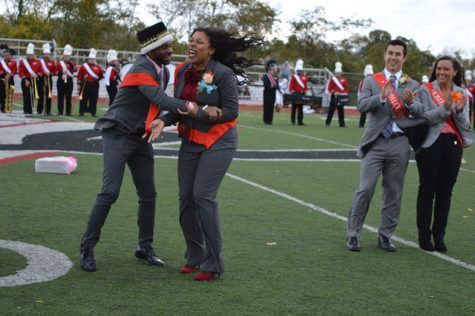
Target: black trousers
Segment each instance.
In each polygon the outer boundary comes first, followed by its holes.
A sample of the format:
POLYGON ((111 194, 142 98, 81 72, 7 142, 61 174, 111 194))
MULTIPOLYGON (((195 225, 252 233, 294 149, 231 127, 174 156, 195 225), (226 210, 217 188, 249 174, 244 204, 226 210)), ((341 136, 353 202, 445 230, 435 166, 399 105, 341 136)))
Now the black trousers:
POLYGON ((138 225, 139 229, 138 238, 139 245, 143 248, 151 245, 153 241, 156 199, 156 195, 154 179, 154 168, 153 149, 151 144, 147 142, 147 139, 142 139, 142 134, 138 134, 130 135, 111 127, 111 129, 102 130, 103 154, 103 162, 104 166, 103 177, 103 182, 101 191, 98 195, 91 211, 86 231, 80 243, 84 246, 89 246, 94 247, 99 240, 102 227, 112 205, 118 198, 124 174, 126 164, 128 165, 136 188, 136 192, 138 196, 138 225))
POLYGON ((269 124, 273 123, 273 115, 275 100, 275 90, 272 91, 274 91, 273 95, 268 93, 264 92, 263 98, 264 102, 263 107, 263 119, 264 123, 269 124))
POLYGON ((71 115, 72 103, 73 82, 73 78, 67 78, 67 79, 66 83, 60 76, 57 81, 58 101, 57 105, 58 107, 58 114, 63 115, 64 107, 64 101, 66 98, 66 115, 71 115))
POLYGON ((336 108, 338 112, 339 125, 340 127, 344 127, 345 126, 344 117, 344 107, 342 106, 337 105, 337 98, 335 94, 336 93, 332 93, 328 112, 326 122, 326 126, 330 126, 331 122, 335 109, 336 108))
POLYGON ((37 105, 37 113, 40 114, 44 111, 47 114, 51 114, 51 104, 52 98, 48 98, 48 91, 50 89, 52 94, 52 80, 51 76, 47 77, 43 76, 39 77, 38 76, 37 84, 38 82, 37 90, 38 88, 38 93, 39 97, 37 105), (47 87, 47 80, 49 80, 49 89, 47 87))
POLYGON ((80 105, 79 114, 82 115, 86 112, 90 112, 94 117, 96 114, 96 108, 98 97, 99 86, 99 82, 98 81, 94 81, 92 82, 86 82, 86 86, 84 88, 83 97, 81 101, 80 100, 80 105))
POLYGON ((295 119, 296 111, 298 111, 297 117, 298 123, 298 124, 302 124, 303 122, 303 104, 299 103, 301 104, 292 104, 291 113, 291 120, 292 124, 295 124, 295 119))
POLYGON ((462 150, 461 145, 455 134, 442 133, 438 138, 430 147, 421 149, 416 155, 416 160, 419 173, 419 185, 417 203, 417 225, 419 233, 419 238, 430 239, 431 231, 430 225, 432 218, 432 213, 434 213, 434 218, 432 226, 432 232, 434 239, 439 240, 443 239, 448 220, 452 191, 455 184, 460 167, 462 156, 462 150))
POLYGON ((111 106, 117 94, 118 88, 117 90, 117 85, 116 83, 112 83, 108 86, 106 86, 106 89, 108 93, 109 97, 109 107, 111 106))
POLYGON ((26 77, 22 79, 21 84, 23 99, 23 108, 24 114, 32 114, 33 112, 32 113, 34 106, 34 92, 33 87, 31 83, 32 79, 28 77, 26 77), (27 79, 30 83, 29 87, 26 87, 25 82, 27 79))
MULTIPOLYGON (((3 79, 5 79, 3 78, 1 79, 0 80, 0 108, 1 112, 3 112, 5 111, 6 93, 5 83, 3 79)), ((10 85, 14 86, 14 81, 13 77, 14 76, 10 77, 8 81, 10 85)))

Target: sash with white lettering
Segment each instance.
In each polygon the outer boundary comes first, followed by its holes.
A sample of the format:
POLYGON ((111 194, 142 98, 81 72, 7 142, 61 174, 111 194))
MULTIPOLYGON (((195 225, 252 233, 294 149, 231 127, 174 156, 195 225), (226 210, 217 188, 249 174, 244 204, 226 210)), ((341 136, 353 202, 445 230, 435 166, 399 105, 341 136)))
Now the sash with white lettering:
POLYGON ((22 61, 24 65, 30 74, 32 76, 37 74, 32 70, 32 69, 29 63, 26 59, 22 59, 22 61))
POLYGON ((43 68, 44 73, 49 76, 50 75, 50 71, 49 71, 48 67, 47 67, 45 62, 44 59, 40 59, 41 64, 43 68))
MULTIPOLYGON (((429 91, 430 92, 433 99, 439 108, 446 100, 442 95, 438 90, 434 88, 432 83, 425 83, 424 85, 429 91)), ((449 117, 446 121, 452 128, 456 133, 456 135, 463 149, 463 141, 460 133, 455 123, 452 112, 451 113, 449 117)))
MULTIPOLYGON (((394 89, 389 96, 387 98, 397 117, 400 118, 407 117, 408 115, 402 103, 394 91, 394 89)), ((372 76, 376 81, 382 89, 387 80, 385 76, 381 73, 377 73, 372 76)))
POLYGON ((332 79, 334 82, 342 92, 345 90, 343 86, 340 82, 337 77, 333 76, 332 79))
POLYGON ((67 66, 64 61, 60 61, 61 66, 63 70, 63 74, 66 73, 68 73, 66 74, 70 77, 74 77, 74 76, 69 70, 67 67, 67 66))
POLYGON ((1 60, 0 61, 0 62, 3 68, 7 73, 11 75, 12 73, 12 72, 5 61, 3 59, 1 60))
POLYGON ((95 79, 99 79, 99 76, 94 73, 91 68, 90 68, 88 63, 84 63, 83 65, 86 70, 90 76, 94 78, 95 79))
POLYGON ((109 66, 106 71, 104 81, 106 86, 110 86, 110 78, 112 71, 114 67, 113 66, 109 66))
POLYGON ((299 85, 304 89, 305 89, 305 86, 298 75, 296 74, 293 75, 293 76, 299 85))
POLYGON ((276 86, 276 83, 272 75, 268 73, 267 74, 267 75, 271 83, 271 86, 272 88, 276 86))

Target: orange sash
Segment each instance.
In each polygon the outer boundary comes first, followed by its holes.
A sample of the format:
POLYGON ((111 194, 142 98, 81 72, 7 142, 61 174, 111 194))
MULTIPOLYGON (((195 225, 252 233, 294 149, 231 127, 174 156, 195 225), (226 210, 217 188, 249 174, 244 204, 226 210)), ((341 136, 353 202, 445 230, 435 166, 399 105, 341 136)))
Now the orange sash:
MULTIPOLYGON (((394 91, 387 97, 387 98, 397 117, 400 118, 407 117, 408 115, 402 103, 394 91)), ((381 73, 377 73, 372 76, 380 86, 382 90, 384 88, 383 87, 386 82, 387 81, 385 76, 381 73)))
POLYGON ((180 122, 178 126, 178 132, 183 135, 188 139, 196 143, 204 145, 208 149, 227 131, 231 128, 235 126, 237 119, 227 122, 214 125, 208 132, 204 132, 188 127, 185 123, 180 122))
MULTIPOLYGON (((123 87, 132 86, 145 85, 156 86, 160 87, 153 76, 147 73, 133 73, 129 74, 126 74, 119 88, 123 87)), ((145 129, 147 135, 151 132, 149 128, 151 123, 156 117, 161 110, 151 101, 146 121, 145 129)))
MULTIPOLYGON (((439 91, 434 88, 432 83, 425 83, 424 86, 426 86, 431 94, 432 97, 436 104, 440 107, 445 101, 445 99, 439 91)), ((447 117, 446 123, 450 125, 453 131, 454 130, 457 137, 463 149, 463 141, 459 131, 457 127, 456 126, 453 116, 452 112, 448 118, 447 117)))

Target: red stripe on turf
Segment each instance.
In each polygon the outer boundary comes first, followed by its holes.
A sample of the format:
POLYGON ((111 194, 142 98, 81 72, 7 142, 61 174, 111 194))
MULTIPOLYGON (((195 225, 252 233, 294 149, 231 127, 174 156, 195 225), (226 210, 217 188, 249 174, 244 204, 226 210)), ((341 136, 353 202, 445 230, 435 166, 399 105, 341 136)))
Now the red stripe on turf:
POLYGON ((56 123, 63 122, 61 121, 46 121, 42 122, 38 122, 22 123, 16 124, 4 125, 0 125, 0 128, 13 127, 21 126, 32 125, 41 124, 56 123))
POLYGON ((37 158, 47 156, 58 154, 62 153, 60 152, 38 152, 36 153, 28 154, 12 157, 1 159, 0 160, 0 165, 3 164, 15 162, 24 160, 37 158))

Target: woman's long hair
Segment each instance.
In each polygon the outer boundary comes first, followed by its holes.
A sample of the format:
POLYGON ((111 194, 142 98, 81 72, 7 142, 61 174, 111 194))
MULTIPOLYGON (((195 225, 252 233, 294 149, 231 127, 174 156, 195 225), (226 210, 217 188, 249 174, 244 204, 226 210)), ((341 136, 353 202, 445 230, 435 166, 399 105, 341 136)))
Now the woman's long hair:
POLYGON ((456 58, 452 57, 453 56, 444 55, 437 60, 435 64, 429 81, 431 82, 435 80, 436 80, 436 71, 438 64, 441 60, 448 60, 452 62, 452 65, 456 73, 452 80, 455 85, 459 86, 459 87, 466 83, 463 76, 464 72, 464 67, 458 62, 456 58))
MULTIPOLYGON (((258 63, 253 59, 250 60, 243 56, 238 56, 236 52, 243 52, 251 48, 255 48, 263 44, 262 38, 256 36, 252 34, 247 34, 241 37, 240 38, 237 32, 229 32, 223 29, 214 27, 198 27, 193 30, 192 35, 196 32, 204 32, 209 38, 211 47, 215 48, 215 52, 212 56, 212 59, 216 60, 229 67, 235 75, 243 75, 245 71, 243 69, 258 63)), ((240 85, 248 82, 248 78, 244 75, 245 81, 240 81, 240 85)))

